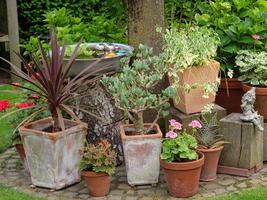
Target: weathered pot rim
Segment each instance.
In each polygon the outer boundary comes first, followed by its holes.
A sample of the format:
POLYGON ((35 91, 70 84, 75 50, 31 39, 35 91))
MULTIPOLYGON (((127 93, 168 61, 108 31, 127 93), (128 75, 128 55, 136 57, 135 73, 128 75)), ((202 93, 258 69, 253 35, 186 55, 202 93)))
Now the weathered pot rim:
POLYGON ((42 131, 30 128, 27 127, 31 126, 35 126, 40 123, 49 123, 52 119, 53 118, 49 117, 29 123, 28 123, 20 127, 19 130, 20 134, 25 135, 29 134, 32 135, 32 134, 39 135, 44 135, 53 140, 53 139, 61 137, 68 134, 72 134, 74 130, 77 130, 77 128, 83 129, 87 129, 88 125, 86 123, 65 119, 64 120, 71 123, 75 124, 77 124, 63 131, 54 132, 54 133, 42 131))
POLYGON ((185 162, 167 162, 163 160, 160 157, 160 163, 163 168, 171 170, 189 170, 201 167, 204 163, 204 154, 201 152, 196 152, 201 156, 198 160, 185 162))
POLYGON ((221 78, 221 81, 219 87, 221 89, 240 89, 242 88, 242 84, 241 81, 238 80, 238 78, 221 78))
POLYGON ((81 174, 83 177, 97 177, 110 176, 109 174, 105 173, 99 173, 92 171, 82 171, 81 174))
MULTIPOLYGON (((146 139, 152 138, 150 139, 157 138, 162 138, 162 133, 158 124, 155 124, 154 127, 156 128, 157 132, 156 134, 139 135, 126 135, 125 130, 125 128, 131 128, 135 126, 132 124, 123 124, 121 125, 120 126, 120 130, 121 138, 122 140, 137 139, 148 138, 146 139)), ((151 123, 144 123, 144 124, 145 127, 149 127, 153 124, 151 123)))
POLYGON ((221 147, 214 148, 210 149, 212 148, 206 149, 200 147, 197 147, 197 150, 205 153, 208 153, 220 151, 225 147, 223 146, 219 146, 221 147))
POLYGON ((258 95, 267 96, 267 87, 261 87, 251 86, 244 83, 242 83, 242 88, 244 92, 250 91, 249 90, 253 87, 257 88, 256 89, 256 95, 258 95))

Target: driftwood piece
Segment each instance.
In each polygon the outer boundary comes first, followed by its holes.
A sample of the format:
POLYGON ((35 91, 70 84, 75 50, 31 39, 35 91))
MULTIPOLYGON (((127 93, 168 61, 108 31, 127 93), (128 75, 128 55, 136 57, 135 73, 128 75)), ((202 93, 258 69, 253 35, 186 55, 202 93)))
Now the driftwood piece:
MULTIPOLYGON (((224 166, 251 170, 253 168, 258 168, 259 165, 262 165, 263 159, 263 132, 258 130, 252 123, 246 122, 242 122, 240 119, 241 114, 237 113, 233 113, 220 120, 221 133, 224 137, 226 141, 230 142, 230 144, 226 144, 223 150, 220 158, 219 165, 224 166)), ((263 119, 261 116, 261 124, 263 124, 263 119)), ((236 175, 242 175, 241 173, 236 175)))
MULTIPOLYGON (((202 119, 201 114, 201 113, 186 114, 182 112, 173 106, 171 106, 169 110, 170 115, 166 118, 165 123, 165 129, 168 130, 169 122, 170 119, 174 119, 181 123, 186 128, 188 128, 188 124, 193 120, 202 119)), ((226 116, 226 110, 220 106, 219 105, 215 105, 214 110, 217 115, 217 119, 218 121, 224 117, 226 116)), ((205 118, 209 117, 207 113, 207 117, 206 115, 205 118)))
POLYGON ((111 97, 104 88, 101 83, 97 83, 94 85, 87 85, 82 88, 81 91, 87 95, 79 99, 81 108, 89 111, 102 118, 102 121, 85 112, 81 111, 80 117, 82 121, 88 124, 87 142, 97 144, 101 139, 107 139, 112 145, 118 154, 117 164, 120 164, 122 160, 122 147, 119 129, 119 125, 123 122, 123 115, 122 111, 115 107, 114 102, 111 97))

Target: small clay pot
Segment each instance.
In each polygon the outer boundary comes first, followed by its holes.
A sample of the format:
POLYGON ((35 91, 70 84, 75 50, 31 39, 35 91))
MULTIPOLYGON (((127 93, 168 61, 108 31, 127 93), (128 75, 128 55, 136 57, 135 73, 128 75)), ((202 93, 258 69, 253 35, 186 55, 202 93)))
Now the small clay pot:
POLYGON ((205 159, 204 164, 202 168, 200 179, 202 181, 211 181, 216 179, 217 177, 217 169, 218 163, 223 146, 220 147, 212 149, 206 149, 198 148, 198 151, 202 152, 204 155, 205 159))
MULTIPOLYGON (((267 88, 259 87, 255 87, 256 89, 256 101, 254 107, 257 112, 264 117, 265 121, 267 120, 267 88)), ((252 87, 248 85, 244 84, 242 84, 243 91, 245 92, 249 91, 252 87)))
POLYGON ((91 171, 84 171, 83 170, 82 175, 87 185, 88 191, 89 191, 89 195, 95 197, 102 197, 108 195, 110 188, 111 178, 112 177, 105 173, 98 173, 91 171))
POLYGON ((234 112, 235 113, 241 113, 241 107, 240 107, 242 95, 243 95, 242 86, 241 82, 236 78, 222 78, 221 81, 218 91, 216 95, 215 103, 221 106, 226 109, 227 113, 229 114, 234 112))
POLYGON ((204 154, 200 152, 197 153, 201 156, 198 160, 187 162, 167 162, 163 160, 160 160, 161 165, 164 170, 166 180, 168 188, 168 190, 171 196, 176 197, 183 198, 190 197, 194 195, 198 192, 199 188, 199 181, 200 177, 201 169, 204 163, 204 154))

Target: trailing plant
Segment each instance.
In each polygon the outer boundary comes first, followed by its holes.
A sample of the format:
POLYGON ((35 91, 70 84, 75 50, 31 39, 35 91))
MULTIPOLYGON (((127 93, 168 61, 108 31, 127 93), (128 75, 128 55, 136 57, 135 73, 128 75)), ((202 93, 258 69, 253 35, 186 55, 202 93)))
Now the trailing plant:
POLYGON ((267 52, 265 51, 264 51, 242 50, 237 53, 236 60, 236 66, 239 68, 240 74, 239 80, 254 86, 262 87, 266 87, 267 85, 267 52))
MULTIPOLYGON (((93 58, 95 54, 95 51, 94 51, 89 48, 87 43, 82 43, 80 46, 80 47, 77 54, 77 58, 87 58, 85 59, 93 58)), ((74 46, 67 46, 66 48, 66 52, 64 57, 68 58, 70 57, 72 53, 75 48, 75 44, 74 46)))
POLYGON ((136 52, 129 53, 126 57, 121 59, 122 65, 122 71, 111 78, 106 76, 102 79, 102 82, 115 101, 117 107, 124 111, 126 117, 132 121, 134 125, 136 133, 141 134, 148 133, 154 126, 160 116, 165 116, 168 114, 167 109, 169 106, 168 102, 170 97, 174 97, 176 91, 173 87, 169 87, 161 91, 161 93, 157 93, 153 90, 158 83, 163 79, 165 73, 167 72, 162 55, 154 57, 152 48, 150 48, 144 45, 140 44, 136 52), (143 117, 143 112, 150 109, 155 109, 157 115, 151 127, 146 130, 144 126, 143 117))
POLYGON ((196 132, 196 137, 200 148, 211 149, 217 148, 229 142, 224 141, 223 135, 220 135, 219 132, 219 126, 217 122, 217 113, 213 113, 215 112, 212 113, 208 115, 202 115, 202 120, 200 121, 201 125, 201 127, 197 133, 196 132))
POLYGON ((199 121, 195 120, 192 121, 189 125, 190 128, 191 126, 191 131, 189 132, 185 129, 182 128, 182 124, 173 119, 172 119, 168 122, 170 122, 170 127, 169 125, 170 130, 166 133, 166 137, 163 141, 162 144, 162 148, 161 159, 164 160, 168 162, 184 162, 188 161, 197 160, 198 158, 198 154, 197 154, 195 149, 197 148, 197 142, 194 136, 197 130, 197 129, 202 127, 199 121))
POLYGON ((11 112, 1 117, 1 119, 15 113, 28 109, 36 109, 37 111, 32 114, 25 119, 22 123, 26 123, 32 120, 39 114, 48 109, 52 117, 52 131, 65 130, 64 120, 62 110, 76 120, 80 120, 76 116, 72 109, 72 106, 67 105, 68 101, 78 96, 77 91, 83 84, 94 82, 95 80, 94 75, 104 69, 105 66, 100 67, 90 72, 87 71, 91 70, 101 60, 100 58, 84 69, 72 79, 70 81, 66 81, 68 73, 71 68, 72 64, 76 57, 79 49, 80 43, 78 43, 73 53, 66 64, 64 58, 66 48, 64 45, 61 50, 54 32, 51 36, 51 56, 44 49, 40 41, 39 44, 39 49, 41 54, 42 60, 40 60, 33 55, 30 57, 33 64, 28 64, 22 56, 18 54, 17 55, 21 60, 28 73, 25 73, 12 63, 1 57, 0 59, 10 64, 10 65, 14 72, 3 69, 2 70, 12 74, 34 86, 34 88, 16 84, 16 87, 22 88, 32 93, 32 92, 39 96, 45 103, 41 105, 32 105, 28 107, 23 107, 11 112))
POLYGON ((80 163, 80 170, 85 171, 93 171, 99 173, 106 173, 110 175, 115 173, 116 159, 117 156, 115 151, 113 150, 112 149, 111 144, 106 140, 101 140, 97 145, 86 143, 82 153, 83 157, 80 163))

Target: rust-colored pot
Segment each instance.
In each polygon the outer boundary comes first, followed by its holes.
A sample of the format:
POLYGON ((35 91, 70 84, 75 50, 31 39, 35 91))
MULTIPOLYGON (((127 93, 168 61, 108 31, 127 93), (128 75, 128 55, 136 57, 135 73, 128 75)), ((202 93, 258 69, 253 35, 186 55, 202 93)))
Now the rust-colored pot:
POLYGON ((201 156, 198 160, 194 161, 186 162, 167 162, 163 160, 160 160, 162 168, 164 169, 164 171, 169 192, 171 196, 176 197, 184 198, 193 196, 194 195, 198 192, 199 188, 199 181, 200 177, 201 169, 204 163, 204 154, 200 152, 197 153, 201 156))
MULTIPOLYGON (((254 107, 256 111, 258 111, 259 114, 263 116, 266 121, 267 117, 267 88, 258 87, 254 87, 256 88, 256 101, 254 107)), ((252 87, 248 85, 244 84, 242 84, 243 91, 245 92, 249 91, 252 87)))
POLYGON ((24 149, 23 144, 16 144, 14 145, 16 149, 16 150, 19 155, 21 161, 23 164, 26 160, 25 150, 24 149))
POLYGON ((227 113, 229 114, 234 112, 235 113, 241 113, 241 109, 240 107, 242 95, 243 95, 242 86, 241 82, 236 78, 223 78, 222 77, 221 82, 216 95, 215 103, 221 106, 226 109, 227 113))
MULTIPOLYGON (((220 67, 220 63, 216 61, 213 60, 206 64, 206 65, 190 67, 191 68, 186 69, 182 72, 178 72, 179 79, 179 83, 180 85, 184 85, 189 84, 187 85, 199 84, 203 85, 204 83, 211 82, 216 82, 216 78, 218 77, 220 67)), ((179 88, 177 91, 177 95, 181 98, 179 102, 173 102, 174 106, 181 111, 187 114, 195 113, 199 112, 205 108, 203 107, 214 102, 215 100, 215 95, 210 94, 209 98, 204 98, 202 97, 204 93, 204 88, 201 86, 196 87, 198 88, 192 89, 188 94, 183 88, 179 88)), ((169 84, 173 84, 174 80, 173 79, 169 77, 169 84)))
POLYGON ((98 173, 91 171, 84 171, 83 170, 82 175, 87 185, 88 191, 89 191, 89 195, 95 197, 102 197, 108 195, 110 188, 111 178, 112 177, 105 173, 98 173))
POLYGON ((204 164, 202 168, 200 179, 202 181, 211 181, 216 179, 217 177, 217 169, 218 163, 223 146, 220 147, 212 149, 206 149, 198 148, 198 151, 202 152, 204 155, 205 159, 204 164))

